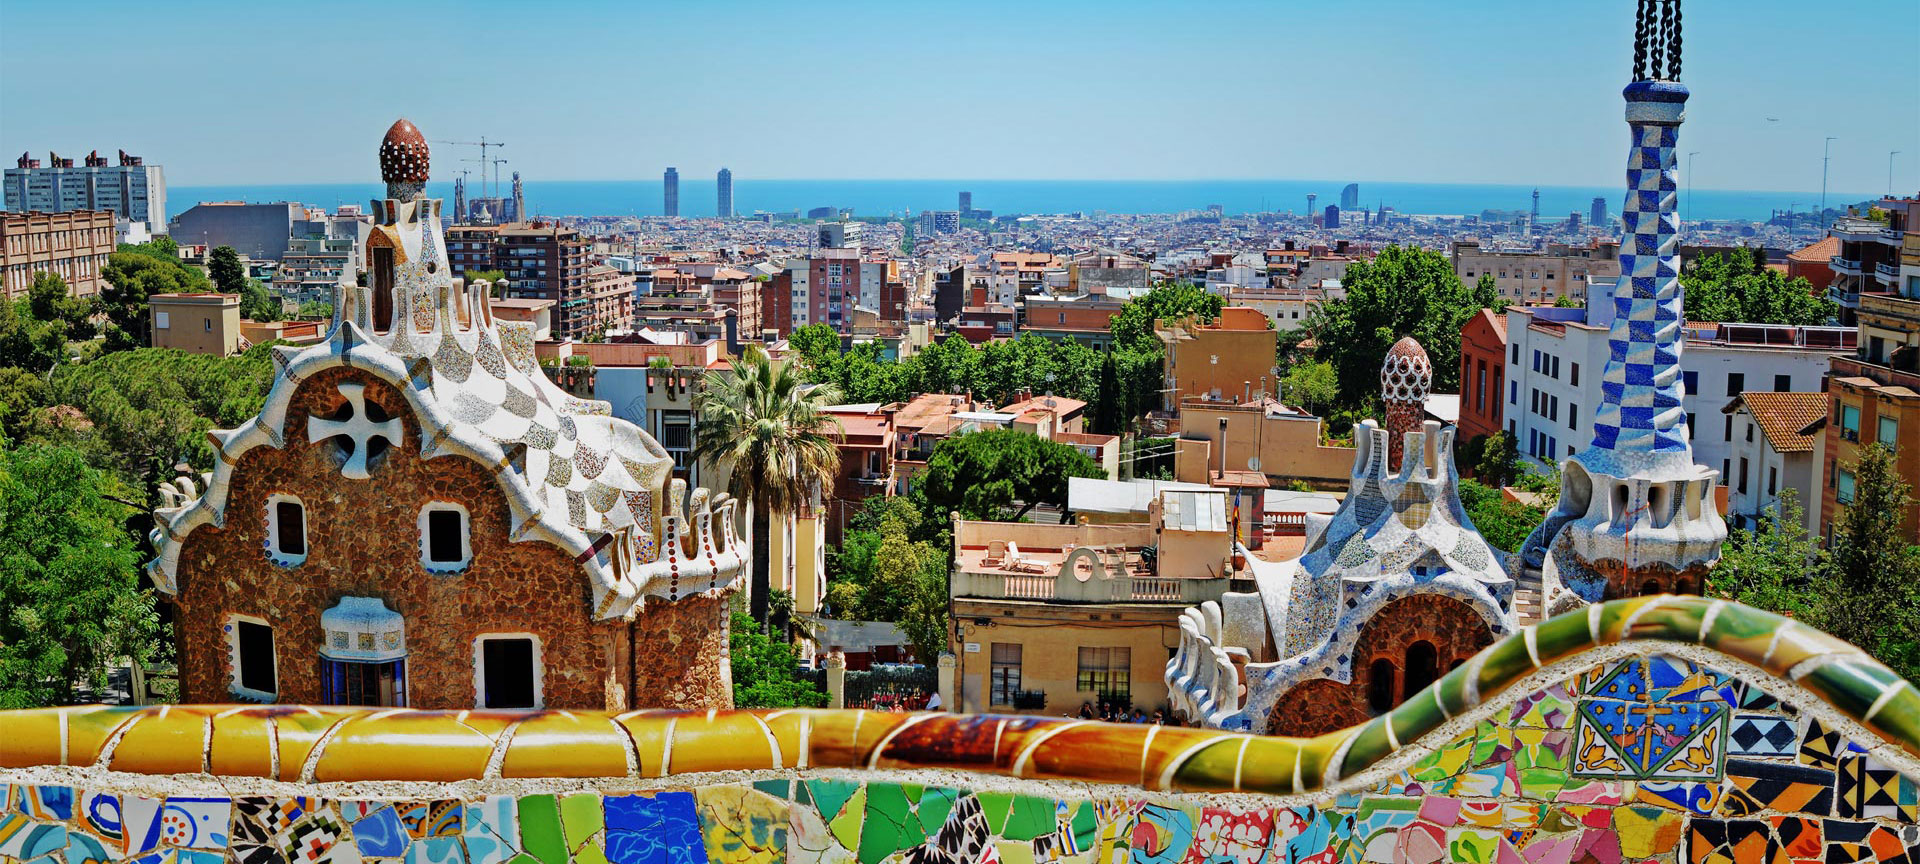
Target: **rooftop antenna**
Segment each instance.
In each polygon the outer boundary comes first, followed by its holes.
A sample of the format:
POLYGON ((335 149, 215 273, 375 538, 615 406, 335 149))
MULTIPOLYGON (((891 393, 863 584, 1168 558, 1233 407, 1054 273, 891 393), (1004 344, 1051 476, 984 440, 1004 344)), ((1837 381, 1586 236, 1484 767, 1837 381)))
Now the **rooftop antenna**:
MULTIPOLYGON (((479 160, 460 160, 464 161, 476 161, 481 162, 483 186, 486 182, 485 168, 488 163, 487 154, 488 148, 505 147, 505 142, 489 141, 484 135, 478 141, 437 140, 433 143, 479 146, 480 150, 479 160)), ((492 197, 493 192, 483 189, 484 197, 492 197)))

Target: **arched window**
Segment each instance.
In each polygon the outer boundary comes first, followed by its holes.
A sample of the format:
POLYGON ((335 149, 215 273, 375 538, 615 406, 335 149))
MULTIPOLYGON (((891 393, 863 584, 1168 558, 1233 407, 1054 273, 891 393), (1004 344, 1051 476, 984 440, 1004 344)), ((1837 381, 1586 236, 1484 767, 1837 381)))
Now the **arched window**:
POLYGON ((1421 640, 1413 643, 1407 650, 1402 696, 1402 702, 1410 699, 1431 684, 1438 676, 1438 663, 1437 650, 1431 642, 1421 640))
POLYGON ((391 328, 394 309, 395 259, 394 250, 383 234, 376 233, 370 236, 368 245, 370 254, 369 283, 371 290, 371 318, 374 330, 378 333, 387 333, 391 328))
POLYGON ((1649 596, 1664 593, 1660 584, 1657 579, 1648 579, 1643 585, 1640 592, 1640 596, 1649 596))
POLYGON ((1369 704, 1374 713, 1383 713, 1390 710, 1395 704, 1393 699, 1395 670, 1391 661, 1385 658, 1378 658, 1371 664, 1369 674, 1369 704))

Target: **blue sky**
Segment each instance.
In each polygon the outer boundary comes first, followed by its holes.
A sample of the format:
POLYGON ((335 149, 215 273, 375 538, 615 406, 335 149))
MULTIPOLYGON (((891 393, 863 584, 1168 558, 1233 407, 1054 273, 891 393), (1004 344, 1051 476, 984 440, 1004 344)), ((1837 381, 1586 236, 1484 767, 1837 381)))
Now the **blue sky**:
MULTIPOLYGON (((1628 78, 1631 0, 1248 2, 746 2, 222 2, 141 3, 0 2, 0 154, 129 150, 165 165, 172 185, 370 180, 378 138, 397 115, 412 118, 431 139, 504 139, 508 168, 538 179, 654 178, 669 163, 694 178, 726 165, 745 178, 994 178, 1123 179, 1284 178, 1610 186, 1620 180, 1626 143, 1619 91, 1628 78)), ((1834 135, 1831 189, 1872 194, 1887 189, 1889 150, 1899 150, 1895 189, 1920 188, 1920 4, 1910 0, 1691 0, 1685 10, 1685 81, 1694 92, 1682 148, 1697 151, 1697 189, 1818 190, 1823 136, 1834 135)), ((435 145, 435 177, 445 177, 471 149, 435 145)))

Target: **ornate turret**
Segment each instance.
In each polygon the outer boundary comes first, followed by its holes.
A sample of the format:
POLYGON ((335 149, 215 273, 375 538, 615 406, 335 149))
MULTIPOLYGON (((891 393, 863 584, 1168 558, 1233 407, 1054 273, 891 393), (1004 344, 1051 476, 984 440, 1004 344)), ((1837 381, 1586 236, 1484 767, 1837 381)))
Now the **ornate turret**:
POLYGON ((1640 0, 1638 12, 1632 82, 1623 91, 1631 134, 1620 272, 1614 288, 1607 363, 1602 374, 1602 401, 1592 425, 1592 443, 1564 463, 1560 505, 1523 545, 1525 564, 1541 568, 1549 613, 1612 597, 1669 591, 1697 592, 1704 572, 1717 560, 1726 528, 1712 501, 1717 472, 1695 464, 1690 445, 1679 364, 1684 345, 1683 290, 1678 278, 1675 149, 1689 91, 1678 82, 1681 38, 1679 0, 1640 0))
POLYGON ((429 146, 420 131, 407 119, 401 117, 390 127, 380 145, 379 158, 382 176, 388 187, 387 197, 404 201, 422 192, 429 176, 429 146))
POLYGON ((1417 340, 1409 336, 1401 339, 1391 347, 1384 360, 1381 375, 1382 396, 1385 407, 1385 427, 1389 436, 1388 467, 1396 470, 1401 466, 1406 435, 1420 429, 1424 415, 1425 403, 1432 381, 1432 366, 1426 351, 1417 340))

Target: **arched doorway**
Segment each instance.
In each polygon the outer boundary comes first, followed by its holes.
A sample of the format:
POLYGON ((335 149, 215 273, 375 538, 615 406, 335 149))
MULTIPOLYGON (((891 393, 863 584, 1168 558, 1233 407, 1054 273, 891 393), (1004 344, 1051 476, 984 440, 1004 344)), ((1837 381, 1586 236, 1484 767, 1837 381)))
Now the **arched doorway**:
POLYGON ((1439 677, 1437 648, 1432 643, 1423 639, 1415 642, 1408 647, 1403 668, 1403 684, 1400 700, 1404 702, 1412 698, 1434 682, 1439 677))
POLYGON ((1391 660, 1381 657, 1373 661, 1369 666, 1368 679, 1368 708, 1376 714, 1388 712, 1396 703, 1393 696, 1395 671, 1391 660))

